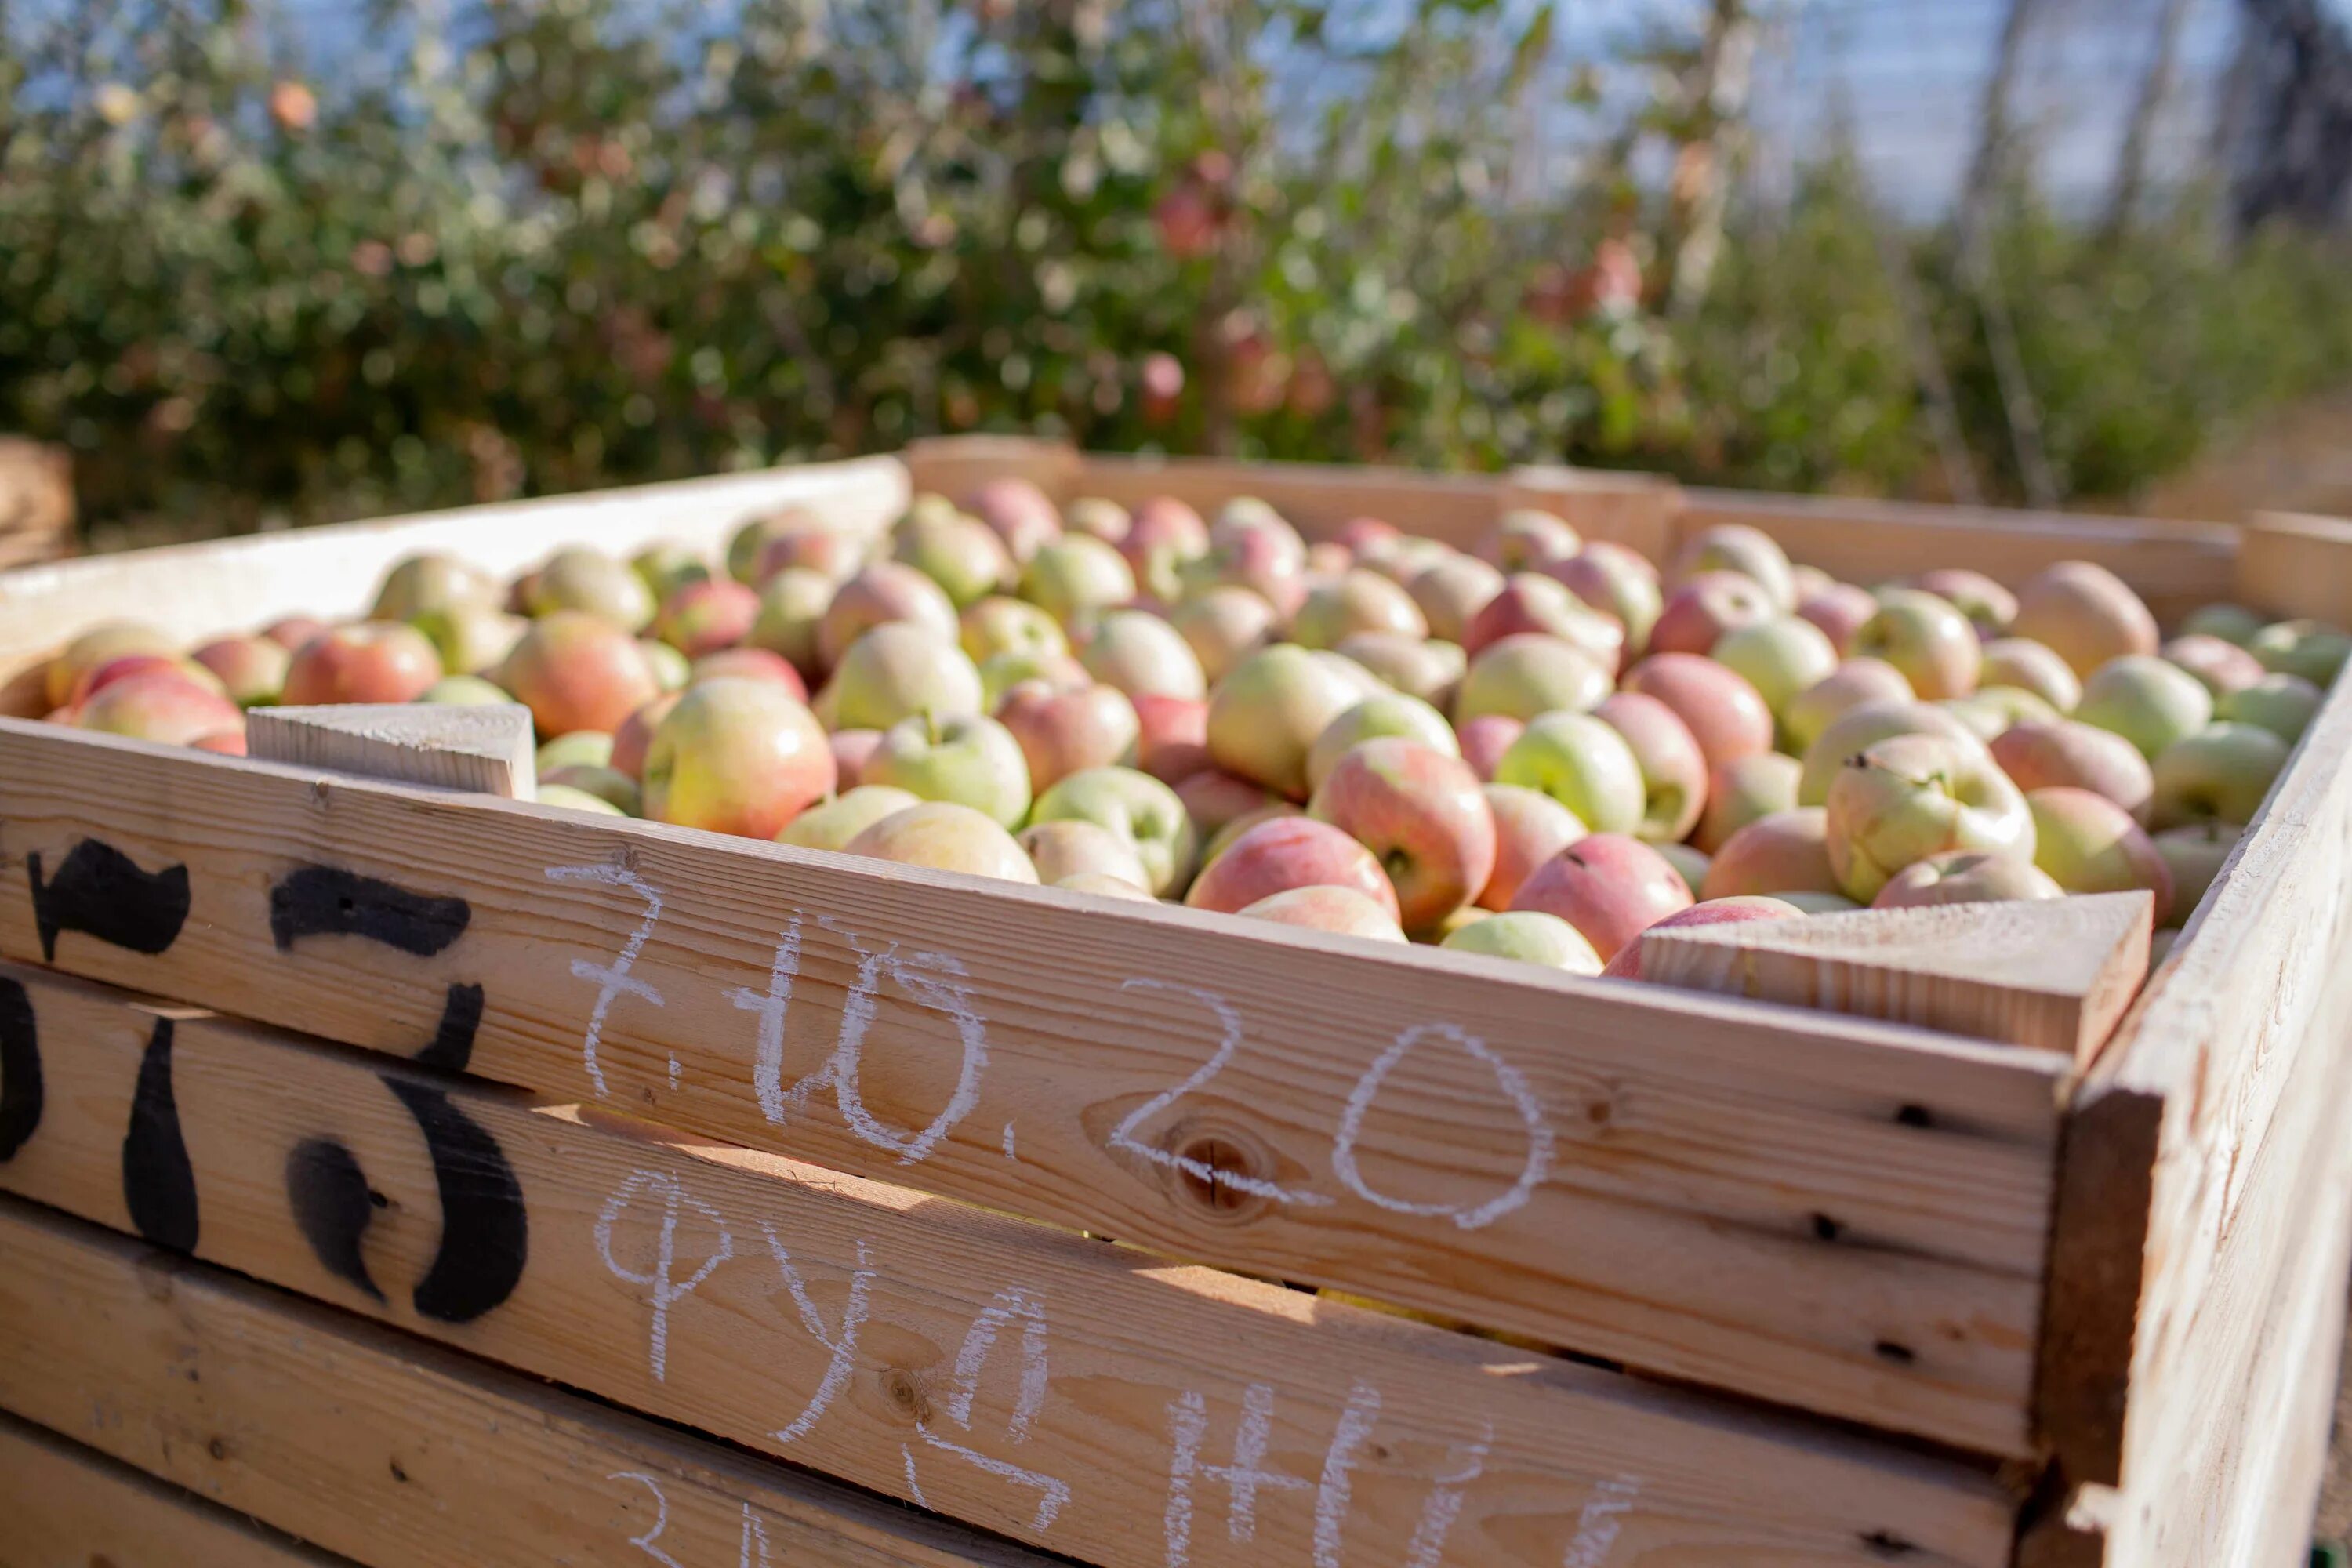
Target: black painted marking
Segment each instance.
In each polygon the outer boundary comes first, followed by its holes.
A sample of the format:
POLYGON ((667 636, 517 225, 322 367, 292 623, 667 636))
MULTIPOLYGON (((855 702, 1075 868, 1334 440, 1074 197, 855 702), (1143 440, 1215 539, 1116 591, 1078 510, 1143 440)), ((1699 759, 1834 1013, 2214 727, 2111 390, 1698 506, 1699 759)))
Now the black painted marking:
POLYGON ((187 867, 176 864, 152 874, 142 869, 129 857, 102 841, 84 837, 70 849, 53 878, 44 882, 40 853, 28 853, 26 858, 35 919, 46 962, 55 962, 58 936, 68 931, 90 935, 111 945, 154 956, 171 948, 184 926, 192 901, 187 867))
POLYGON ((331 1139, 317 1138, 304 1141, 289 1152, 285 1168, 285 1182, 296 1223, 320 1265, 382 1304, 386 1298, 369 1275, 361 1245, 376 1206, 364 1174, 348 1147, 331 1139))
POLYGON ((420 1065, 452 1073, 461 1073, 467 1068, 486 1000, 483 987, 477 984, 453 984, 448 987, 445 1007, 433 1041, 412 1058, 420 1065))
POLYGON ((0 1163, 5 1163, 28 1141, 40 1123, 45 1105, 37 1019, 28 993, 20 982, 0 977, 0 1163))
POLYGON ((497 1307, 511 1295, 528 1258, 528 1220, 520 1182, 495 1138, 436 1088, 387 1077, 383 1080, 416 1120, 431 1154, 443 1215, 442 1237, 433 1265, 412 1294, 415 1310, 425 1317, 454 1323, 468 1322, 497 1307))
POLYGON ((462 936, 470 920, 470 907, 463 898, 423 894, 338 868, 311 866, 289 873, 270 889, 270 927, 277 948, 285 952, 304 936, 358 935, 418 956, 434 956, 462 936))
POLYGON ((185 1252, 195 1250, 198 1235, 198 1205, 194 1175, 182 1132, 173 1082, 173 1020, 159 1018, 142 1058, 121 1154, 125 1202, 136 1230, 150 1242, 185 1252))

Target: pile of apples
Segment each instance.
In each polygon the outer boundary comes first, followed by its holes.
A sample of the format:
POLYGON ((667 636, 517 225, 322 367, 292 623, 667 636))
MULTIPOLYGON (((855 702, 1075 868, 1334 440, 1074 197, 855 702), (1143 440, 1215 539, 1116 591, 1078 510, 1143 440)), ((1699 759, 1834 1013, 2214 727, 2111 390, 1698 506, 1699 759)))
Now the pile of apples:
POLYGON ((663 544, 628 560, 569 547, 507 585, 446 554, 414 555, 391 570, 366 620, 338 626, 295 619, 184 652, 152 627, 112 622, 76 639, 47 672, 57 721, 230 752, 243 750, 241 708, 262 704, 522 702, 541 736, 540 799, 856 856, 1515 958, 1577 973, 1638 976, 1639 934, 1651 926, 2148 889, 2163 925, 2185 920, 2259 805, 2352 648, 2342 631, 2213 605, 2168 639, 2129 587, 2095 563, 2057 563, 2011 591, 1962 568, 1867 590, 1791 563, 1766 533, 1735 525, 1696 531, 1668 571, 1543 510, 1509 511, 1467 552, 1360 517, 1312 546, 1266 502, 1234 499, 1207 520, 1179 500, 1054 501, 1026 480, 998 479, 959 505, 925 494, 887 529, 793 509, 745 522, 719 563, 663 544))

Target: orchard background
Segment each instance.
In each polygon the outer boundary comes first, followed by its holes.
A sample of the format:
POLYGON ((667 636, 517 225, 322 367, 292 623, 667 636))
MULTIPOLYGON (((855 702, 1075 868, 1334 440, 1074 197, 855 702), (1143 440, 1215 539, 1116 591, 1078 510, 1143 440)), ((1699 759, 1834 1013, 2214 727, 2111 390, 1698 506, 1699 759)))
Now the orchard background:
POLYGON ((1479 468, 1555 460, 1657 469, 1705 483, 2113 506, 2283 405, 2352 381, 2352 248, 2340 226, 2252 207, 2221 166, 2092 207, 2053 198, 1991 92, 1964 200, 1924 214, 1867 176, 1868 127, 1831 101, 1800 157, 1759 180, 1742 114, 1766 5, 1715 0, 1622 29, 1603 57, 1561 68, 1557 35, 1575 8, 1518 0, 745 0, 678 5, 597 0, 370 0, 331 51, 243 0, 94 0, 15 11, 0 0, 0 427, 66 444, 99 540, 212 533, 877 450, 928 434, 1021 430, 1095 447, 1479 468), (1543 128, 1565 109, 1591 132, 1573 161, 1546 155, 1543 128))

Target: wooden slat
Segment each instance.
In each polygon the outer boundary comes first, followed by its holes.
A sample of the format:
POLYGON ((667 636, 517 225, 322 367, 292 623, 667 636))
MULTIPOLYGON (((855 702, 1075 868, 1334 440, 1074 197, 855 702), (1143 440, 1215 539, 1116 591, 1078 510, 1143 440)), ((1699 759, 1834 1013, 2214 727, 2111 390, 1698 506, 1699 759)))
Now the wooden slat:
POLYGON ((2352 521, 2284 513, 2261 513, 2249 520, 2241 531, 2232 597, 2242 603, 2283 618, 2309 617, 2352 628, 2352 521))
POLYGON ((156 1477, 372 1568, 529 1568, 646 1561, 639 1537, 689 1568, 761 1568, 761 1541, 774 1568, 811 1563, 839 1568, 1045 1568, 1048 1559, 783 1467, 687 1436, 417 1339, 11 1198, 0 1204, 0 1405, 156 1477))
POLYGON ((2352 687, 2340 685, 2303 742, 2295 762, 2190 928, 2075 1094, 2066 1140, 2040 1407, 2042 1426, 2071 1480, 2117 1487, 2107 1563, 2282 1563, 2310 1517, 2330 1405, 2324 1389, 2344 1313, 2342 1288, 2352 1183, 2341 1111, 2352 1075, 2352 687))
POLYGON ((2060 1052, 2085 1062, 2109 1035, 2147 973, 2154 900, 2145 890, 2071 898, 1855 911, 1798 921, 1758 921, 1654 930, 1641 938, 1643 977, 1660 984, 1883 1018, 2060 1052))
POLYGON ((1792 558, 1864 585, 1915 574, 1933 565, 1964 564, 2012 585, 2059 560, 2087 560, 2105 566, 2136 588, 2165 624, 2228 594, 2237 544, 2236 531, 2225 525, 1690 489, 1684 491, 1683 533, 1721 522, 1757 526, 1780 542, 1792 558))
POLYGON ((1108 1568, 1335 1561, 1420 1537, 1459 1561, 1530 1568, 1620 1552, 1625 1561, 1867 1562, 1864 1542, 1902 1542, 1906 1562, 1999 1564, 2008 1553, 2010 1503, 1985 1472, 1440 1329, 1197 1268, 1157 1266, 1116 1247, 723 1145, 687 1144, 618 1119, 446 1079, 29 970, 14 969, 41 1055, 46 1111, 0 1172, 7 1190, 105 1225, 173 1230, 203 1258, 1108 1568))
POLYGON ((1124 906, 646 825, 405 790, 14 722, 0 725, 0 952, 45 955, 30 862, 37 856, 60 967, 403 1055, 424 1047, 476 1073, 1203 1261, 1347 1289, 1711 1384, 1996 1452, 2022 1453, 2063 1058, 1959 1041, 1911 1028, 1586 981, 1427 949, 1401 952, 1184 910, 1124 906), (118 913, 142 877, 150 904, 172 930, 125 929, 118 913))
POLYGON ((0 1568, 331 1568, 340 1561, 296 1542, 281 1539, 26 1425, 0 1415, 0 1568))
POLYGON ((465 706, 413 703, 394 705, 357 704, 261 708, 247 713, 246 753, 253 758, 423 785, 519 799, 534 798, 536 780, 534 733, 530 710, 519 704, 465 706))

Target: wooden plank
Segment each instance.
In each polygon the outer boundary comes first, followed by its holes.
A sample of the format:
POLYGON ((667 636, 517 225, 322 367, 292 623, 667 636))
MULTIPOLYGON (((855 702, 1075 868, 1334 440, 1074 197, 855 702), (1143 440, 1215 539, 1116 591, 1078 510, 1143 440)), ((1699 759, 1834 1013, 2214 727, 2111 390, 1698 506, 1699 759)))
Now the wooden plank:
POLYGON ((480 1075, 1202 1261, 1349 1290, 1669 1373, 1996 1452, 2021 1453, 2053 1170, 2059 1058, 1885 1025, 1581 980, 1462 954, 1384 949, 1193 910, 1100 902, 646 824, 417 791, 0 721, 0 952, 403 1055, 423 1047, 480 1075), (126 929, 126 901, 155 911, 126 929))
POLYGON ((2136 891, 2053 900, 1853 911, 1799 921, 1729 923, 1651 931, 1642 938, 1643 976, 1664 984, 1875 1017, 2055 1051, 2087 1061, 2123 1015, 2147 972, 2154 906, 2151 894, 2136 891))
POLYGON ((877 525, 897 515, 908 495, 905 470, 895 459, 879 458, 478 507, 82 559, 0 574, 0 673, 12 674, 90 625, 114 618, 135 618, 187 639, 252 628, 298 612, 335 620, 366 611, 385 569, 407 553, 446 550, 504 577, 522 572, 562 544, 588 544, 623 554, 663 540, 715 553, 747 516, 791 504, 818 505, 845 521, 877 525))
POLYGON ((2256 514, 2241 530, 2232 597, 2242 603, 2283 618, 2313 617, 2342 626, 2352 626, 2352 521, 2275 512, 2256 514))
POLYGON ((2012 585, 2059 560, 2086 560, 2104 565, 2136 588, 2165 624, 2229 592, 2238 531, 2227 525, 1689 489, 1685 491, 1682 534, 1721 522, 1757 526, 1780 542, 1793 559, 1867 585, 1916 573, 1932 565, 1963 564, 2012 585))
POLYGON ((2343 962, 2352 920, 2352 687, 2338 686, 2302 743, 2294 766, 2225 870, 2199 918, 2075 1093, 2066 1141, 2039 1415, 2068 1477, 2118 1489, 2107 1548, 2110 1563, 2273 1562, 2310 1519, 2329 1405, 2319 1385, 2345 1311, 2341 1289, 2352 1186, 2339 1111, 2352 1079, 2352 971, 2343 962))
POLYGON ((279 1538, 23 1423, 0 1415, 0 1568, 330 1568, 341 1561, 297 1542, 279 1538))
POLYGON ((2006 1559, 2012 1506, 1986 1471, 1391 1316, 1194 1268, 1153 1265, 1129 1250, 786 1161, 670 1136, 600 1112, 528 1100, 30 970, 9 970, 28 1004, 47 1109, 0 1173, 7 1190, 110 1226, 173 1231, 205 1259, 1106 1568, 1339 1561, 1421 1537, 1433 1557, 1518 1568, 1593 1559, 1866 1562, 1865 1542, 1900 1542, 1907 1562, 1994 1564, 2006 1559))
POLYGON ((421 785, 527 800, 535 796, 535 742, 530 710, 520 704, 455 706, 414 703, 395 705, 360 704, 260 708, 247 713, 247 754, 256 759, 421 785))
POLYGON ((444 1348, 12 1198, 0 1201, 0 1405, 160 1479, 372 1568, 521 1568, 646 1560, 640 1538, 688 1568, 822 1563, 835 1568, 1044 1568, 1048 1559, 776 1464, 692 1438, 444 1348))

